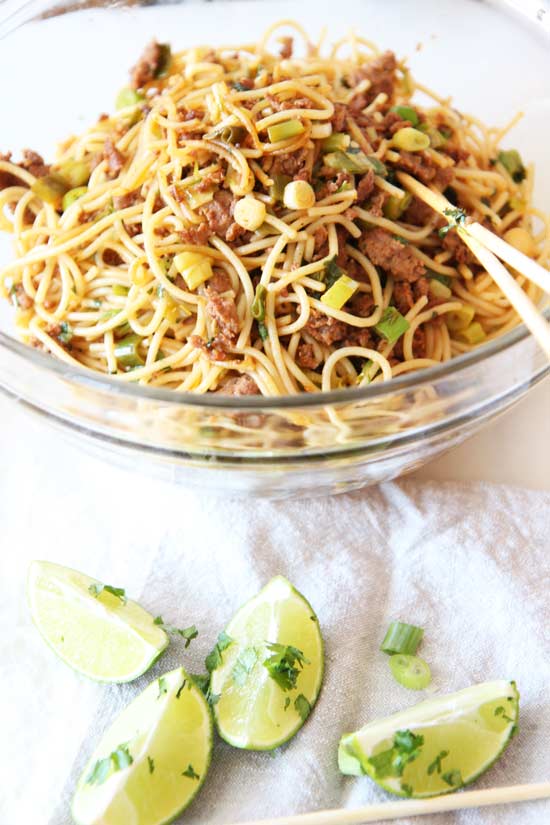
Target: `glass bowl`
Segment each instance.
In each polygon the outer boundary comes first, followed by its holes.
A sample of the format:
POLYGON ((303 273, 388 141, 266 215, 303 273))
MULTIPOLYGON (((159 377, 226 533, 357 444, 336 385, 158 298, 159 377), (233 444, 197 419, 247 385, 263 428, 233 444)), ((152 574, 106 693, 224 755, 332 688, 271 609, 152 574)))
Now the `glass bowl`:
MULTIPOLYGON (((193 395, 118 383, 115 379, 68 366, 22 344, 12 336, 10 313, 5 306, 0 313, 0 389, 81 447, 115 463, 174 482, 224 493, 279 497, 333 493, 387 480, 417 467, 465 439, 521 398, 550 371, 549 365, 524 326, 472 352, 435 367, 360 389, 274 398, 193 395)), ((0 6, 0 75, 13 75, 14 55, 24 49, 34 56, 3 100, 2 150, 27 146, 50 154, 56 142, 107 107, 143 44, 154 35, 185 46, 197 42, 240 42, 257 36, 267 24, 290 13, 307 25, 314 7, 306 3, 297 10, 284 3, 173 5, 144 8, 134 3, 98 8, 96 2, 62 7, 43 2, 0 6), (32 117, 24 114, 26 100, 33 100, 32 117), (74 35, 85 30, 84 42, 74 35), (46 93, 37 95, 37 82, 46 93)), ((546 16, 524 6, 522 17, 506 3, 415 2, 414 15, 405 1, 382 5, 373 1, 347 4, 346 22, 334 10, 325 16, 331 35, 351 22, 359 28, 376 28, 375 40, 402 53, 422 55, 414 46, 424 38, 428 59, 411 60, 413 69, 424 81, 430 66, 448 66, 460 52, 460 36, 470 30, 469 53, 483 43, 480 60, 487 60, 488 70, 481 74, 468 63, 458 81, 456 70, 440 71, 435 86, 453 94, 459 105, 491 122, 502 122, 520 107, 527 113, 517 132, 517 146, 538 164, 536 205, 550 210, 550 164, 544 164, 550 109, 544 97, 544 80, 550 68, 546 16), (506 73, 511 42, 526 64, 506 73), (493 25, 495 42, 488 46, 486 25, 493 25)), ((10 258, 9 243, 0 243, 0 261, 10 258)))

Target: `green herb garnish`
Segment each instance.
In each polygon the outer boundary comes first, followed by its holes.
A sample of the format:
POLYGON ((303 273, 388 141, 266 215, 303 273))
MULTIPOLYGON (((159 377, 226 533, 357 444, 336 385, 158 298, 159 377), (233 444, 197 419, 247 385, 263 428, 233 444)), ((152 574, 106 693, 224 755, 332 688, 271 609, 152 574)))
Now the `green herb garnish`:
POLYGON ((460 770, 452 770, 442 775, 442 779, 451 787, 459 787, 463 785, 463 781, 462 776, 460 770))
POLYGON ((258 654, 255 648, 251 647, 247 647, 240 653, 232 670, 232 677, 235 684, 241 687, 245 684, 248 677, 258 659, 258 654))
POLYGON ((168 692, 168 688, 166 684, 166 681, 164 677, 159 677, 158 682, 158 691, 157 699, 160 699, 162 695, 167 693, 168 692))
POLYGON ((117 747, 109 756, 97 761, 90 772, 85 781, 88 784, 101 784, 105 782, 109 775, 120 770, 122 770, 130 766, 134 761, 129 751, 127 743, 117 747))
POLYGON ((266 341, 268 339, 269 335, 266 325, 262 322, 261 321, 257 323, 258 328, 258 332, 262 341, 266 341))
POLYGON ((184 776, 192 779, 199 780, 200 776, 194 771, 193 767, 190 763, 186 770, 182 772, 182 776, 184 776))
POLYGON ((117 588, 110 585, 105 585, 101 583, 96 583, 89 586, 88 590, 90 594, 96 598, 103 592, 109 593, 120 600, 122 604, 126 604, 127 600, 124 588, 117 588))
POLYGON ((398 777, 402 776, 405 766, 419 757, 424 740, 423 736, 413 734, 410 730, 396 732, 392 747, 369 758, 368 761, 374 768, 377 779, 383 779, 389 777, 398 777))
POLYGON ((513 150, 500 151, 497 157, 497 159, 511 176, 515 183, 520 183, 526 178, 526 170, 524 166, 520 155, 517 150, 511 149, 513 150))
POLYGON ((148 764, 149 772, 151 774, 153 773, 155 768, 154 761, 150 756, 147 756, 147 760, 148 764))
POLYGON ((499 706, 495 709, 494 714, 496 716, 500 716, 506 721, 512 723, 515 721, 505 713, 505 709, 503 706, 499 706))
POLYGON ((210 674, 222 663, 222 652, 228 648, 233 643, 233 639, 223 631, 219 634, 217 642, 214 648, 206 658, 205 663, 207 669, 210 674))
POLYGON ((303 694, 299 694, 294 702, 294 706, 297 712, 303 721, 307 719, 311 712, 311 706, 308 700, 303 694))
POLYGON ((303 666, 310 663, 305 657, 302 651, 292 646, 287 646, 275 643, 268 643, 266 648, 274 654, 262 663, 267 669, 270 675, 283 691, 290 690, 296 687, 296 684, 299 673, 303 666))
POLYGON ((449 752, 443 749, 429 766, 428 765, 427 771, 428 775, 432 775, 435 771, 436 772, 441 775, 442 768, 441 761, 449 755, 449 752))
POLYGON ((453 207, 451 208, 447 208, 442 212, 449 220, 448 225, 439 229, 438 233, 441 238, 445 238, 449 231, 465 224, 466 218, 467 216, 465 210, 459 207, 453 207))
POLYGON ((161 616, 157 616, 154 620, 154 624, 160 626, 167 634, 178 635, 185 640, 185 648, 189 647, 192 640, 198 637, 198 631, 195 625, 192 625, 186 628, 181 629, 174 626, 165 624, 161 616))

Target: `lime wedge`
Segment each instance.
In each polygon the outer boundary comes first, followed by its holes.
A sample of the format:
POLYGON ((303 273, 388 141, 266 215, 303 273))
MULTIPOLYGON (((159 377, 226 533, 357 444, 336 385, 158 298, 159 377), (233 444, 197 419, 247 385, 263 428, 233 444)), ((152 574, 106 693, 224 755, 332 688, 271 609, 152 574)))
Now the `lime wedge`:
POLYGON ((78 783, 72 806, 73 818, 78 825, 162 825, 173 820, 188 806, 203 784, 210 763, 213 731, 211 712, 203 695, 182 667, 154 681, 121 713, 104 735, 89 761, 78 783))
POLYGON ((255 597, 238 610, 207 661, 211 674, 210 691, 214 701, 214 714, 220 736, 233 746, 253 750, 271 750, 286 742, 299 730, 317 699, 321 687, 324 666, 323 643, 317 618, 308 602, 285 578, 278 576, 270 581, 255 597))
POLYGON ((517 728, 519 709, 519 696, 514 682, 494 681, 476 685, 456 693, 422 702, 410 709, 368 724, 356 733, 343 735, 339 748, 339 766, 342 773, 353 775, 367 774, 385 790, 398 795, 418 798, 434 796, 451 792, 473 781, 491 766, 505 750, 517 728))
POLYGON ((77 571, 49 562, 36 561, 31 564, 28 580, 28 596, 32 617, 40 633, 57 654, 69 665, 84 675, 101 682, 128 682, 143 674, 168 646, 168 635, 154 623, 154 618, 136 603, 125 598, 124 593, 113 588, 103 589, 101 583, 77 571))

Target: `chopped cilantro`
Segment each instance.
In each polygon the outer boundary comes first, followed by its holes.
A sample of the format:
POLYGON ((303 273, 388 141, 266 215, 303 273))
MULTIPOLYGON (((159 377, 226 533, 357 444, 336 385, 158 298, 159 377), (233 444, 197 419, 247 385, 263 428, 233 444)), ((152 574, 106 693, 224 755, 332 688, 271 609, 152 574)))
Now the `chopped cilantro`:
POLYGON ((90 594, 96 598, 104 591, 121 600, 122 604, 126 604, 127 600, 124 588, 117 588, 110 585, 105 585, 101 583, 96 583, 89 586, 88 590, 90 594))
POLYGON ((498 160, 516 183, 520 183, 526 178, 526 171, 518 150, 500 151, 497 158, 498 160))
POLYGON ((345 274, 344 270, 341 269, 336 263, 334 257, 331 260, 327 262, 324 272, 324 277, 322 280, 325 282, 327 290, 331 288, 337 280, 345 274))
POLYGON ((66 322, 62 322, 60 325, 60 331, 57 336, 58 340, 63 343, 68 345, 71 341, 73 337, 73 331, 70 325, 66 322))
POLYGON ((110 755, 97 761, 90 772, 85 781, 88 784, 102 784, 113 773, 128 767, 133 763, 133 758, 130 754, 127 743, 118 746, 110 755))
POLYGON ((154 761, 150 756, 147 756, 147 760, 148 764, 149 772, 151 774, 153 773, 155 768, 154 761))
POLYGON ((449 752, 443 749, 429 766, 428 765, 427 771, 428 775, 432 775, 435 771, 436 772, 441 775, 442 768, 441 761, 449 755, 449 752))
POLYGON ((266 648, 274 654, 264 661, 263 664, 267 669, 270 675, 283 691, 290 690, 295 688, 300 669, 302 669, 304 664, 311 663, 304 656, 303 652, 292 646, 287 646, 275 643, 268 643, 266 648))
POLYGON ((412 797, 413 792, 413 788, 409 785, 405 783, 401 783, 401 789, 406 796, 408 797, 412 797))
POLYGON ((179 699, 184 688, 185 688, 187 682, 188 681, 184 678, 182 683, 178 689, 176 693, 176 699, 179 699))
POLYGON ((400 235, 394 234, 392 237, 401 244, 407 246, 405 245, 409 245, 409 241, 400 235))
POLYGON ((503 719, 508 722, 512 723, 515 721, 505 713, 505 709, 503 706, 499 706, 495 709, 494 714, 496 716, 502 716, 503 719))
POLYGON ((389 777, 398 777, 402 776, 404 769, 408 763, 413 761, 419 756, 424 740, 423 736, 413 734, 410 730, 396 732, 392 747, 373 756, 368 759, 369 762, 374 768, 377 779, 383 779, 389 777))
POLYGON ((214 648, 206 658, 205 663, 207 669, 210 674, 222 663, 222 653, 232 644, 233 639, 227 635, 223 630, 219 635, 217 642, 214 648))
POLYGON ((182 776, 184 776, 193 779, 199 780, 200 776, 194 771, 193 767, 190 763, 186 770, 182 772, 182 776))
POLYGON ((448 225, 440 229, 438 233, 441 238, 445 238, 449 231, 465 224, 466 218, 467 217, 466 213, 462 208, 456 207, 444 209, 443 214, 450 219, 448 225))
POLYGON ((163 677, 159 677, 158 682, 158 687, 159 691, 157 697, 157 699, 161 698, 162 695, 167 693, 168 691, 165 678, 163 677))
POLYGON ((211 692, 210 685, 210 675, 193 675, 192 678, 196 685, 201 690, 210 706, 216 705, 220 698, 220 694, 215 694, 211 692))
POLYGON ((258 659, 258 654, 255 648, 251 647, 246 647, 240 654, 232 670, 232 677, 235 684, 241 687, 245 684, 248 677, 258 659))
POLYGON ((239 92, 248 91, 250 90, 249 86, 240 82, 236 82, 232 84, 232 88, 236 91, 239 92))
POLYGON ((192 625, 186 628, 181 629, 174 626, 165 624, 161 616, 157 616, 154 620, 154 624, 162 627, 165 632, 169 634, 178 635, 185 640, 185 648, 189 647, 191 641, 198 636, 198 631, 195 625, 192 625))
POLYGON ((294 706, 297 712, 303 721, 307 719, 311 712, 311 706, 308 700, 303 694, 299 694, 296 698, 294 702, 294 706))
POLYGON ((258 332, 262 341, 266 341, 267 340, 269 336, 267 328, 265 324, 265 323, 261 321, 257 323, 258 328, 258 332))
POLYGON ((287 710, 289 706, 291 701, 289 697, 286 697, 284 705, 284 711, 286 711, 287 710))
POLYGON ((460 770, 452 770, 442 775, 442 779, 451 787, 459 787, 463 785, 463 781, 460 770))

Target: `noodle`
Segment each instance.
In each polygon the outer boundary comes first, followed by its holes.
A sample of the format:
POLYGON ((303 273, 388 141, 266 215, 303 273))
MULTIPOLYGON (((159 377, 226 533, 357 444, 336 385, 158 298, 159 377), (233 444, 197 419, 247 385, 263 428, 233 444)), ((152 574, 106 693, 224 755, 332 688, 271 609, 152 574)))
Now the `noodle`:
MULTIPOLYGON (((533 174, 514 151, 502 152, 498 145, 519 116, 503 129, 493 129, 451 107, 450 100, 415 82, 391 52, 380 54, 372 43, 355 35, 336 44, 327 55, 309 41, 301 26, 284 20, 304 41, 305 56, 292 56, 292 38, 283 38, 280 57, 267 48, 280 23, 271 27, 257 44, 240 47, 196 48, 176 53, 153 42, 132 72, 132 86, 122 92, 116 113, 103 116, 86 132, 63 143, 51 169, 34 153, 26 152, 21 165, 0 154, 0 228, 13 234, 16 257, 0 271, 0 285, 17 307, 16 324, 24 340, 67 362, 129 381, 181 391, 276 395, 323 391, 377 381, 432 366, 506 332, 520 321, 514 309, 446 222, 399 187, 395 171, 405 170, 502 235, 513 229, 528 254, 545 264, 550 257, 550 218, 532 207, 533 174), (415 103, 415 90, 430 98, 429 109, 415 103), (245 206, 260 218, 246 223, 245 206), (345 300, 334 296, 344 287, 351 289, 345 300)), ((525 284, 527 293, 537 301, 537 289, 525 284)))

